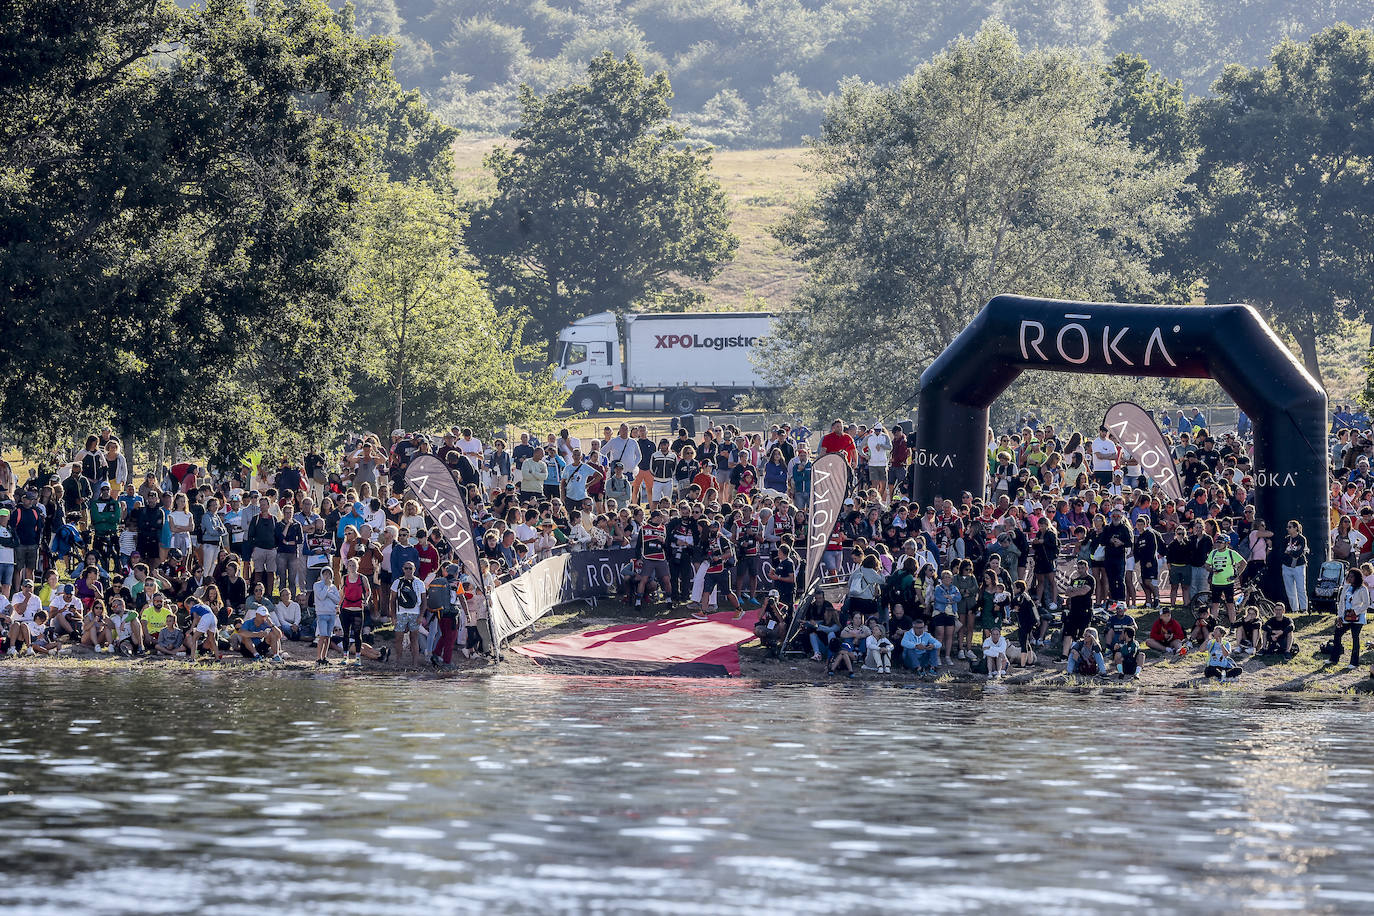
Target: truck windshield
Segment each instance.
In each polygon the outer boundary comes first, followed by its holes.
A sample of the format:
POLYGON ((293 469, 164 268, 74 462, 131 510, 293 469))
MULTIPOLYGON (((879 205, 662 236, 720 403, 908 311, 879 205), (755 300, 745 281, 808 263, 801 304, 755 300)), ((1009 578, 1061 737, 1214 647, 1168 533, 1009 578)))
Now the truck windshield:
POLYGON ((568 342, 564 342, 561 357, 560 364, 563 366, 575 365, 586 361, 588 356, 588 352, 586 344, 568 342))

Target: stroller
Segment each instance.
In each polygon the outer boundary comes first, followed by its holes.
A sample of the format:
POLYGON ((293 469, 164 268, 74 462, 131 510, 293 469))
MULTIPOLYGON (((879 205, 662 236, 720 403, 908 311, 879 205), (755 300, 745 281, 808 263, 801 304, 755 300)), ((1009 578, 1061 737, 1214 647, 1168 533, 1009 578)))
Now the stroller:
POLYGON ((1328 560, 1321 565, 1313 591, 1312 608, 1314 612, 1335 614, 1337 598, 1344 582, 1348 564, 1340 560, 1328 560))

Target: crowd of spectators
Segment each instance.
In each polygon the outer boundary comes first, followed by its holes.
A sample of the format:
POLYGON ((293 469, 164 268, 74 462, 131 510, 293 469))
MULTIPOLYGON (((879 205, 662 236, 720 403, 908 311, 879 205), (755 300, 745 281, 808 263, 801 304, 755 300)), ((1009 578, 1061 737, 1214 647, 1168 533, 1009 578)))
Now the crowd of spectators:
MULTIPOLYGON (((654 437, 644 425, 607 427, 585 442, 568 431, 482 440, 464 427, 439 435, 393 431, 389 443, 364 435, 333 455, 311 452, 219 471, 185 461, 136 477, 117 437, 104 429, 58 465, 36 468, 24 483, 0 462, 0 621, 10 653, 38 654, 77 641, 94 650, 164 655, 232 652, 277 659, 292 641, 312 644, 319 665, 336 649, 350 665, 396 653, 441 664, 491 648, 483 594, 559 551, 629 547, 635 559, 622 596, 637 605, 660 600, 705 614, 712 608, 759 609, 758 636, 775 651, 802 651, 831 672, 888 674, 895 666, 929 676, 961 663, 995 678, 1016 667, 1062 663, 1070 674, 1135 674, 1148 659, 1202 650, 1226 678, 1249 653, 1295 651, 1292 612, 1308 613, 1308 536, 1294 521, 1255 517, 1246 426, 1213 437, 1197 412, 1162 418, 1186 498, 1172 501, 1107 430, 1065 434, 1033 417, 987 440, 987 489, 917 506, 906 494, 912 448, 902 428, 834 421, 819 439, 798 423, 750 433, 730 424, 654 437), (483 582, 461 574, 442 533, 405 491, 405 469, 416 454, 435 454, 450 467, 470 502, 483 582), (853 467, 854 484, 823 559, 825 590, 799 608, 812 461, 838 451, 853 467), (1258 619, 1251 597, 1275 567, 1284 589, 1278 612, 1258 619), (394 626, 392 645, 372 645, 381 625, 394 626)), ((1361 581, 1343 583, 1341 630, 1353 634, 1352 666, 1358 663, 1374 546, 1370 440, 1349 411, 1338 410, 1333 424, 1331 552, 1361 581)))

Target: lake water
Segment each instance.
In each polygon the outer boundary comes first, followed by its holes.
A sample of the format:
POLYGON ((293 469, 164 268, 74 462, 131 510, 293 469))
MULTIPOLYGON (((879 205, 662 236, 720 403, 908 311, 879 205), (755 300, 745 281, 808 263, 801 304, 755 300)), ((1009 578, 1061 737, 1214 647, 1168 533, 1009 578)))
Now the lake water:
POLYGON ((588 913, 1109 912, 1218 912, 1250 907, 1305 912, 1374 912, 1374 711, 1353 701, 1304 702, 1234 694, 953 692, 872 688, 765 688, 741 682, 644 681, 505 676, 473 681, 11 671, 0 676, 0 853, 6 878, 0 906, 10 913, 588 913))

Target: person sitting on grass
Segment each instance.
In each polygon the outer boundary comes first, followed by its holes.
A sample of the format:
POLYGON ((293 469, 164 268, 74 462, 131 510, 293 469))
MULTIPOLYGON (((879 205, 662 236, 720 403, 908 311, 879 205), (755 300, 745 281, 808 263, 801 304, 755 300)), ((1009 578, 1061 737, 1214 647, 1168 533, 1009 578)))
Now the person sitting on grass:
POLYGON ((69 582, 49 599, 49 623, 57 632, 58 637, 68 637, 74 643, 79 641, 84 607, 80 599, 75 595, 75 586, 69 582))
POLYGON ((82 630, 82 644, 90 648, 98 654, 113 653, 113 646, 110 639, 112 631, 105 602, 98 598, 93 600, 83 619, 82 630))
POLYGON ((187 633, 179 627, 175 616, 170 616, 167 621, 166 625, 159 630, 153 645, 153 652, 160 657, 174 657, 184 650, 187 637, 187 633))
POLYGON ((8 637, 9 643, 8 656, 13 657, 20 655, 32 657, 39 653, 46 655, 51 651, 56 651, 56 646, 50 646, 43 636, 47 623, 47 612, 41 609, 36 611, 30 619, 15 619, 11 624, 8 637))
MULTIPOLYGON (((1008 643, 1002 632, 1002 627, 998 624, 994 624, 991 628, 989 634, 982 643, 983 657, 987 665, 987 676, 992 679, 1003 677, 1007 672, 1009 664, 1008 651, 1008 643)), ((1018 584, 1025 584, 1018 579, 1018 584)))
POLYGON ((1193 628, 1189 631, 1187 643, 1192 648, 1204 645, 1210 637, 1211 633, 1219 624, 1218 618, 1210 610, 1200 611, 1193 628))
POLYGON ((828 673, 836 673, 842 665, 848 672, 851 678, 855 677, 855 660, 858 654, 859 646, 863 644, 869 634, 866 627, 861 626, 856 615, 848 626, 841 630, 839 638, 839 645, 829 666, 828 673))
POLYGON ((1290 655, 1294 653, 1294 642, 1295 634, 1293 620, 1287 616, 1285 603, 1275 603, 1273 615, 1262 624, 1262 633, 1263 639, 1262 652, 1266 654, 1275 654, 1290 655))
POLYGON ((912 620, 911 628, 904 636, 902 642, 903 658, 907 666, 919 676, 925 676, 936 672, 941 644, 934 636, 927 631, 925 618, 917 617, 912 620))
POLYGON ((1242 653, 1254 654, 1260 644, 1260 637, 1261 623, 1258 616, 1258 608, 1252 604, 1244 607, 1244 615, 1238 625, 1238 651, 1242 653))
POLYGON ((865 641, 866 655, 866 661, 865 668, 883 673, 891 673, 891 667, 892 643, 887 637, 883 626, 875 622, 872 626, 869 634, 865 641))
POLYGON ((1181 624, 1173 618, 1172 610, 1166 605, 1160 609, 1158 617, 1153 623, 1145 644, 1150 648, 1172 656, 1184 649, 1184 643, 1185 635, 1181 624))
POLYGON ((283 587, 279 591, 273 610, 272 617, 274 624, 282 633, 284 638, 297 642, 302 641, 302 631, 301 626, 302 610, 299 602, 293 600, 294 596, 290 588, 283 587))
POLYGON ((776 590, 770 590, 760 611, 760 617, 754 628, 754 632, 764 646, 771 654, 779 648, 787 630, 787 617, 780 603, 779 594, 776 590))
POLYGON ((1097 629, 1091 626, 1084 629, 1082 638, 1072 644, 1068 653, 1067 670, 1068 675, 1097 676, 1103 672, 1105 665, 1097 629))
MULTIPOLYGON (((240 641, 239 649, 242 654, 255 661, 262 659, 262 651, 270 651, 272 662, 282 662, 280 651, 281 631, 272 624, 270 611, 265 604, 256 604, 252 613, 241 622, 236 631, 240 641)), ((255 592, 260 593, 263 587, 260 582, 255 588, 255 592)))
POLYGON ((1210 638, 1204 647, 1208 655, 1208 663, 1204 672, 1205 676, 1220 680, 1237 678, 1241 675, 1242 669, 1233 658, 1233 647, 1229 641, 1226 628, 1219 625, 1211 630, 1210 638))
POLYGON ((1134 628, 1134 620, 1128 611, 1125 603, 1114 601, 1109 609, 1110 613, 1107 623, 1105 646, 1106 653, 1111 654, 1115 652, 1117 646, 1121 641, 1125 628, 1134 628))
POLYGON ((116 653, 139 656, 144 653, 145 631, 141 618, 137 611, 126 607, 124 599, 117 595, 111 598, 109 608, 109 619, 112 632, 112 640, 116 653))
POLYGON ((1123 627, 1114 652, 1114 660, 1118 677, 1123 679, 1128 678, 1139 678, 1143 661, 1140 644, 1136 640, 1137 632, 1133 624, 1123 627))

